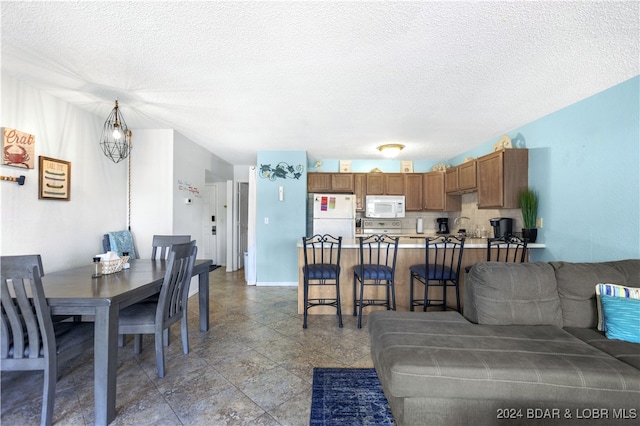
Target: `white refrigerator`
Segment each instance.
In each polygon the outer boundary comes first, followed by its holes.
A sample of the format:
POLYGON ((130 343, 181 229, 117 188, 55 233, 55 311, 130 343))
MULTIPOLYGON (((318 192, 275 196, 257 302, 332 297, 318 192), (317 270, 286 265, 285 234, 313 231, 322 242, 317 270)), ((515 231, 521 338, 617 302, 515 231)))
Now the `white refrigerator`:
POLYGON ((355 238, 355 195, 351 194, 309 194, 307 232, 308 236, 319 234, 329 234, 335 237, 351 238, 355 238))

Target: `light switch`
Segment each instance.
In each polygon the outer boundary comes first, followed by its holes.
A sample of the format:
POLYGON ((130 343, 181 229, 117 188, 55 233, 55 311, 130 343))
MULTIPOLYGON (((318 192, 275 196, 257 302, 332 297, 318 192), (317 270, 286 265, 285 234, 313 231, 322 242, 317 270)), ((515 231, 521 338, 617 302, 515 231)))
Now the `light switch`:
POLYGON ((269 224, 269 219, 270 218, 266 217, 264 219, 264 224, 267 225, 269 224))

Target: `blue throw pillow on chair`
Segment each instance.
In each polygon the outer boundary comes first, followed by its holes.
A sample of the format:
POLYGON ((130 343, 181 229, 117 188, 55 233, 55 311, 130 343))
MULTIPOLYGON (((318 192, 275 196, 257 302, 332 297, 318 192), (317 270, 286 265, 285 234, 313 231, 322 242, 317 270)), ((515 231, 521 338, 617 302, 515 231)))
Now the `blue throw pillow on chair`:
POLYGON ((131 232, 127 230, 122 230, 124 231, 108 232, 107 235, 109 236, 110 250, 117 253, 120 256, 122 256, 123 252, 128 252, 131 260, 137 258, 133 242, 133 238, 131 232))

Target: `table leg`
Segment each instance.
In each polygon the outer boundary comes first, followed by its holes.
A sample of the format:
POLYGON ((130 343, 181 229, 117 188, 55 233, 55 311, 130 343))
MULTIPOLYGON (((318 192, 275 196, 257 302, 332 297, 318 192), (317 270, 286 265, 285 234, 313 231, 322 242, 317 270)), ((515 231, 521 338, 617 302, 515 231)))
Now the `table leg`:
POLYGON ((200 331, 205 332, 209 330, 209 267, 207 266, 204 271, 201 271, 198 276, 199 290, 199 305, 200 327, 200 331))
POLYGON ((107 425, 115 419, 117 364, 117 342, 119 313, 118 306, 107 305, 96 307, 94 328, 95 332, 94 343, 94 367, 95 425, 107 425))

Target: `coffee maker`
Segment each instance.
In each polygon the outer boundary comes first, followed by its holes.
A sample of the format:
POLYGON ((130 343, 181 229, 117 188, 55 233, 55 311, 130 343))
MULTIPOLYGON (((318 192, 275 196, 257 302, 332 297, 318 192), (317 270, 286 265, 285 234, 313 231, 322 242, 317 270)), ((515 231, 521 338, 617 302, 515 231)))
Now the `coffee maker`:
POLYGON ((512 235, 512 225, 513 219, 509 218, 504 218, 495 218, 489 219, 490 223, 494 230, 494 238, 500 238, 507 237, 512 235))
POLYGON ((438 228, 437 234, 449 234, 448 219, 449 218, 437 218, 438 228))

